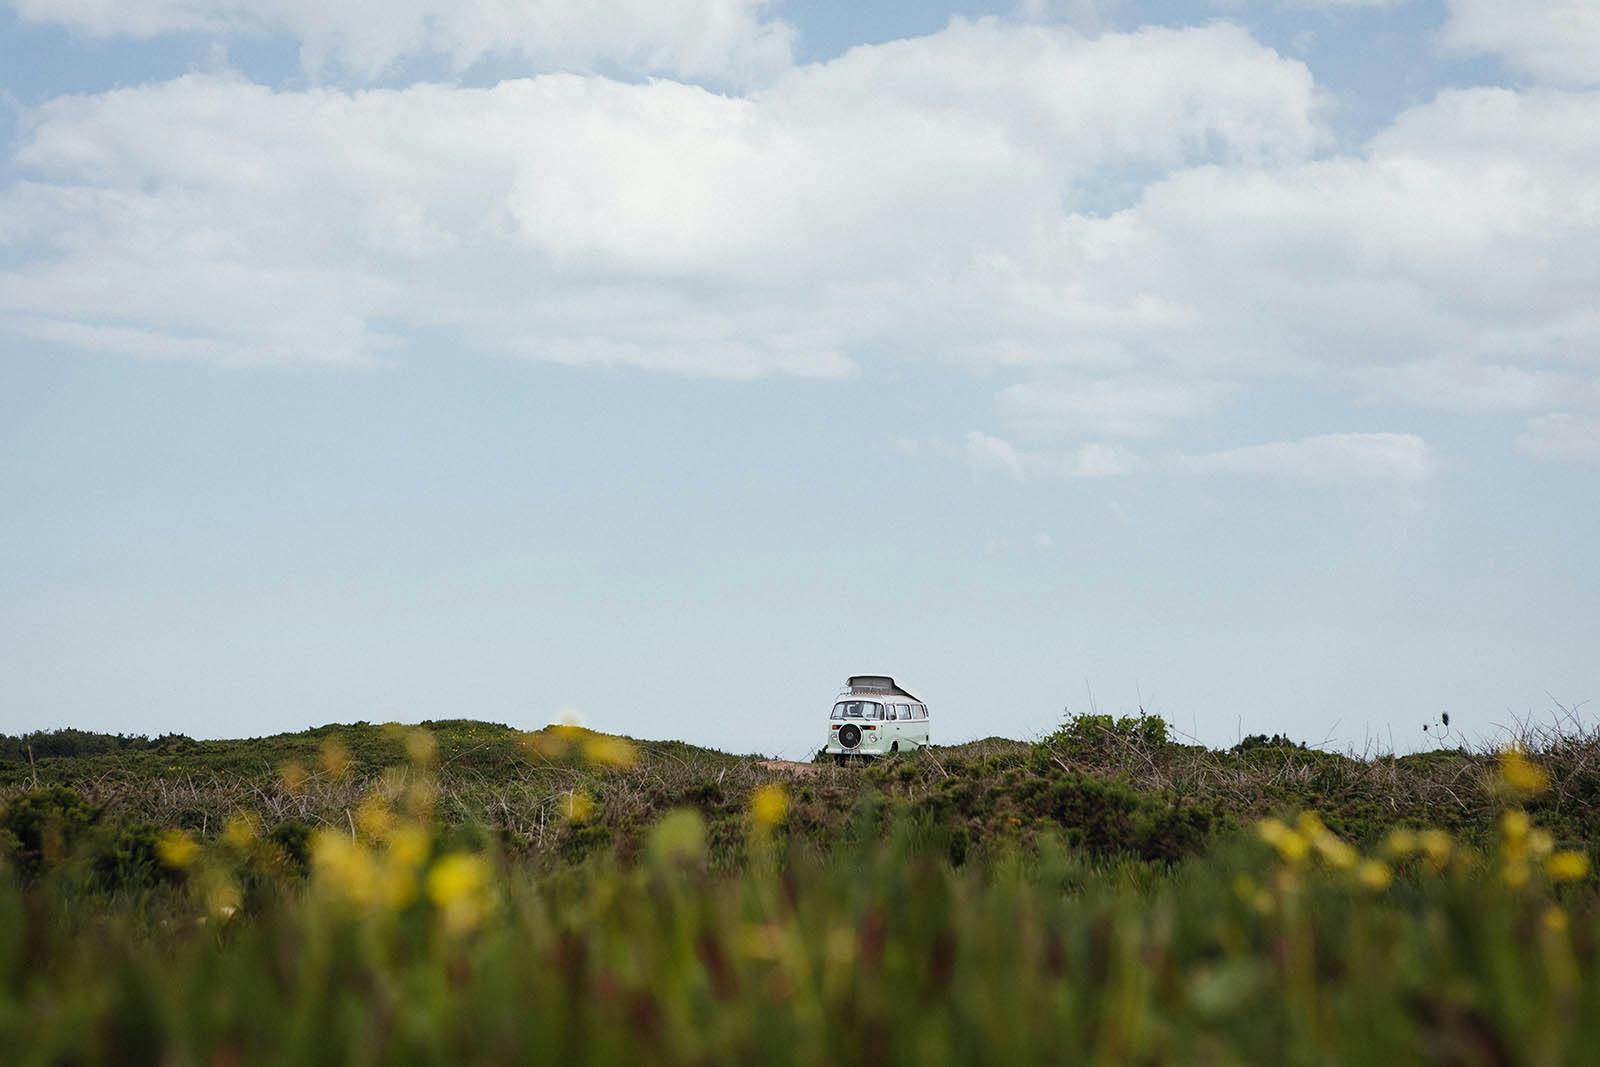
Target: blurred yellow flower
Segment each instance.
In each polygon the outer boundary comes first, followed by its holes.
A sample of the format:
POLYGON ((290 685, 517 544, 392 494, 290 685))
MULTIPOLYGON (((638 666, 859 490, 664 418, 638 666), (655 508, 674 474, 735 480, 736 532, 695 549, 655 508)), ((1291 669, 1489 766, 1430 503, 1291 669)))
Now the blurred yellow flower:
POLYGON ((1339 870, 1348 870, 1358 862, 1359 854, 1355 848, 1336 835, 1328 831, 1323 831, 1315 837, 1314 842, 1318 851, 1329 865, 1339 870))
POLYGON ((1586 853, 1570 850, 1563 850, 1552 854, 1546 864, 1547 872, 1552 880, 1559 882, 1579 881, 1587 877, 1590 869, 1590 863, 1586 853))
POLYGON ((360 804, 354 817, 355 824, 360 832, 373 839, 384 839, 394 825, 395 817, 388 805, 381 797, 375 794, 369 794, 360 804))
POLYGON ((463 933, 477 927, 491 906, 489 865, 483 857, 472 854, 457 852, 440 857, 427 876, 428 896, 438 908, 447 928, 453 932, 463 933))
POLYGON ((387 842, 387 855, 394 863, 417 868, 426 860, 430 846, 430 837, 426 828, 415 823, 408 823, 398 826, 391 834, 387 842))
POLYGON ((1393 859, 1402 859, 1408 857, 1418 849, 1419 845, 1417 835, 1408 828, 1397 828, 1390 831, 1383 844, 1383 853, 1393 859))
POLYGON ((206 910, 212 917, 222 921, 228 920, 236 914, 243 902, 242 890, 236 880, 227 876, 218 876, 209 880, 204 895, 206 910))
POLYGON ((405 740, 405 747, 408 759, 415 766, 421 768, 433 767, 437 759, 438 747, 436 736, 430 731, 419 728, 408 733, 405 740))
POLYGON ((200 845, 184 830, 168 830, 159 837, 155 846, 158 857, 164 865, 172 869, 183 870, 191 867, 198 858, 201 851, 200 845))
POLYGON ((633 766, 637 760, 637 753, 634 745, 625 738, 605 734, 593 733, 588 736, 583 745, 583 756, 588 762, 601 766, 625 769, 633 766))
POLYGON ((1319 815, 1314 811, 1307 811, 1300 812, 1296 821, 1296 829, 1309 840, 1326 831, 1326 827, 1319 815))
POLYGON ((787 814, 789 803, 787 791, 780 783, 767 783, 757 788, 752 796, 750 810, 753 822, 759 829, 770 829, 783 821, 787 814))
POLYGON ((227 818, 222 835, 224 842, 235 851, 242 853, 247 851, 260 832, 259 822, 253 814, 244 812, 236 812, 227 818))
POLYGON ((1359 883, 1362 887, 1372 891, 1381 891, 1389 887, 1392 881, 1392 873, 1387 864, 1375 859, 1366 859, 1357 867, 1356 876, 1359 883))
POLYGON ((1559 905, 1552 905, 1543 912, 1542 921, 1545 928, 1553 933, 1564 933, 1568 928, 1568 915, 1559 905))
POLYGON ((1305 858, 1309 850, 1309 844, 1304 836, 1291 829, 1278 819, 1266 818, 1257 823, 1257 833, 1263 840, 1274 848, 1284 860, 1292 864, 1297 863, 1305 858))
POLYGON ((1531 827, 1531 820, 1525 811, 1517 810, 1504 812, 1500 821, 1504 843, 1511 845, 1521 845, 1527 837, 1531 827))
POLYGON ((432 779, 427 777, 419 777, 410 784, 405 796, 406 811, 414 819, 425 820, 430 817, 437 801, 438 790, 432 779))
POLYGON ((649 847, 651 855, 659 862, 698 862, 705 857, 707 850, 707 833, 703 818, 694 809, 681 808, 668 812, 650 832, 649 847))
POLYGON ((1500 780, 1513 792, 1525 796, 1533 796, 1545 791, 1549 785, 1549 777, 1545 770, 1529 758, 1520 747, 1511 747, 1501 752, 1499 759, 1500 780))
POLYGON ((1525 861, 1517 859, 1506 862, 1502 870, 1502 879, 1507 886, 1513 889, 1518 889, 1527 884, 1531 876, 1530 869, 1525 861))
POLYGON ((380 876, 377 863, 372 853, 366 846, 342 833, 326 829, 314 834, 311 846, 312 868, 319 884, 350 903, 363 906, 373 903, 378 897, 380 876))
POLYGON ((563 818, 570 822, 581 823, 588 821, 593 815, 595 805, 593 799, 588 792, 581 790, 573 790, 564 795, 561 802, 561 811, 563 818))
POLYGON ((324 772, 334 778, 341 778, 348 770, 351 762, 348 747, 337 735, 326 738, 319 751, 319 764, 324 772))
POLYGON ((1554 848, 1554 840, 1550 832, 1542 828, 1535 828, 1530 831, 1527 840, 1527 850, 1530 855, 1536 858, 1542 858, 1550 855, 1554 848))
POLYGON ((1418 844, 1429 864, 1435 870, 1442 870, 1449 861, 1453 848, 1453 840, 1447 832, 1439 829, 1426 829, 1417 835, 1418 844))
POLYGON ((308 783, 310 775, 304 765, 297 761, 287 761, 279 767, 279 776, 285 790, 291 793, 300 793, 308 783))

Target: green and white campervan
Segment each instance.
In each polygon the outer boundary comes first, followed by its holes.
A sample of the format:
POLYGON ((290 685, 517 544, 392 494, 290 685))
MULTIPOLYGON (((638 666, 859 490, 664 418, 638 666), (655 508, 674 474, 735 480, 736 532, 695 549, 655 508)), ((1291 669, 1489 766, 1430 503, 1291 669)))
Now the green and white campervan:
POLYGON ((881 756, 912 751, 930 744, 930 713, 925 703, 905 686, 886 675, 851 676, 838 696, 831 712, 825 749, 841 766, 849 756, 881 756))

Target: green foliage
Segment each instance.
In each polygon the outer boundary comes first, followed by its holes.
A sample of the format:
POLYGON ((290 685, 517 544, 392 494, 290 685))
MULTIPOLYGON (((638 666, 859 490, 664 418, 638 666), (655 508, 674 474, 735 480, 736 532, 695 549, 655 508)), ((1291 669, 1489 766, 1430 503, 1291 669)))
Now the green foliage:
POLYGON ((9 801, 0 813, 0 855, 25 877, 33 877, 67 859, 95 822, 98 814, 74 791, 60 785, 25 792, 9 801))
POLYGON ((1102 756, 1118 747, 1135 747, 1141 749, 1160 748, 1168 743, 1168 726, 1160 716, 1148 714, 1142 710, 1136 715, 1113 716, 1099 713, 1071 714, 1044 743, 1074 759, 1084 759, 1102 756))

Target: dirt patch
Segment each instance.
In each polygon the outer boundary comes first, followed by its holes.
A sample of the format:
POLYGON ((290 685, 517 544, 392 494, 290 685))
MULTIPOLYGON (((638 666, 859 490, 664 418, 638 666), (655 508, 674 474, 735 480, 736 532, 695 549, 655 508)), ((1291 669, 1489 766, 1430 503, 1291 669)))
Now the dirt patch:
POLYGON ((771 771, 800 776, 804 776, 817 773, 821 768, 820 764, 771 759, 758 761, 760 767, 771 771))

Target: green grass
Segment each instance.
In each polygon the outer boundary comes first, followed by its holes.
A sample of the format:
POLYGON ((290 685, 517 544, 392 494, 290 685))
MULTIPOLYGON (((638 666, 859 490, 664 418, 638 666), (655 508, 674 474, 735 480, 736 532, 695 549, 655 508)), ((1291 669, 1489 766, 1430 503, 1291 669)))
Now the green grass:
POLYGON ((1037 745, 992 741, 873 767, 776 774, 744 759, 670 743, 640 743, 632 758, 599 735, 524 737, 501 726, 431 723, 426 745, 407 732, 357 725, 247 742, 187 742, 5 763, 0 855, 0 1047, 14 1064, 594 1063, 599 1064, 1142 1064, 1589 1063, 1600 1039, 1600 896, 1547 860, 1554 849, 1590 844, 1592 738, 1535 737, 1539 782, 1521 784, 1488 753, 1448 752, 1407 759, 1362 760, 1279 746, 1216 754, 1101 722, 1070 728, 1037 745), (1313 821, 1257 833, 1259 816, 1321 809, 1328 827, 1313 821), (1448 826, 1431 854, 1393 828, 1448 826))

